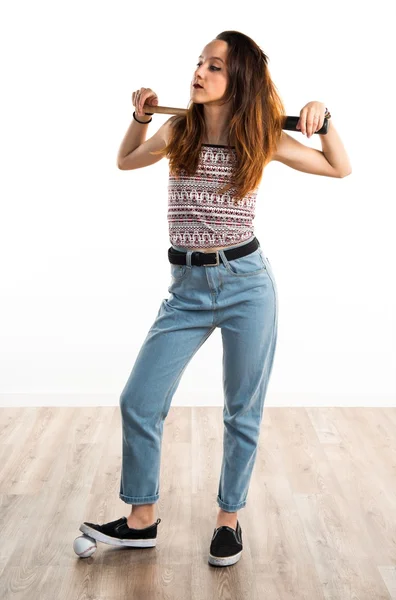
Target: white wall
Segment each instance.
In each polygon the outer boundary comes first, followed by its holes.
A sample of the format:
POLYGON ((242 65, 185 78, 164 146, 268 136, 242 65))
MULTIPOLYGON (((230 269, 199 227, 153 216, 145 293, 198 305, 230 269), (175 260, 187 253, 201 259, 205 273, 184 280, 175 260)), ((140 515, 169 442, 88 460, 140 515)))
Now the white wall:
MULTIPOLYGON (((132 92, 143 86, 156 90, 160 105, 187 107, 193 70, 203 47, 223 30, 238 29, 253 38, 269 57, 269 68, 289 115, 296 115, 311 100, 324 101, 350 157, 354 173, 341 180, 302 173, 273 161, 265 171, 257 201, 255 232, 271 263, 279 291, 279 341, 265 405, 371 405, 396 405, 395 247, 394 190, 395 137, 393 132, 395 95, 390 73, 394 66, 394 7, 392 1, 319 3, 311 1, 272 3, 245 2, 151 3, 73 1, 63 2, 26 2, 4 5, 1 11, 2 91, 0 98, 1 138, 0 293, 0 402, 1 406, 80 405, 117 404, 138 352, 170 283, 169 246, 167 215, 168 159, 138 171, 121 172, 116 166, 117 151, 132 117, 132 92), (145 258, 134 256, 136 247, 145 248, 145 258)), ((217 329, 189 364, 173 400, 173 405, 223 405, 221 330, 217 329)), ((321 149, 320 137, 288 132, 304 144, 321 149)), ((155 114, 147 132, 149 138, 169 116, 155 114)))

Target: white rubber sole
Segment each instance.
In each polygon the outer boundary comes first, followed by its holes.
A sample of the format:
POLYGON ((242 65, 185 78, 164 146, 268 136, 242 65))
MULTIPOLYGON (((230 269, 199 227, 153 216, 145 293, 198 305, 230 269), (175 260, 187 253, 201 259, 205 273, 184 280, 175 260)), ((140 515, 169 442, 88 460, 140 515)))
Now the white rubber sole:
POLYGON ((156 545, 157 538, 145 539, 120 539, 111 537, 96 530, 85 524, 82 524, 79 528, 80 531, 85 534, 100 542, 115 546, 130 547, 155 547, 156 545))
POLYGON ((209 553, 209 557, 208 560, 209 564, 216 566, 229 566, 236 563, 240 559, 242 554, 242 550, 237 554, 232 556, 226 557, 220 557, 214 556, 209 553))

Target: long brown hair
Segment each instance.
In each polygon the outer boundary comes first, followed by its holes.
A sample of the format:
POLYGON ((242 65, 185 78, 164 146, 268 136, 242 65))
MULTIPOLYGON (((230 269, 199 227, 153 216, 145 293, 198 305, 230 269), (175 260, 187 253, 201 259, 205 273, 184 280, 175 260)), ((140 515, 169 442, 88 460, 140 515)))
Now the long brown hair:
MULTIPOLYGON (((268 67, 268 58, 257 44, 248 36, 240 32, 231 30, 220 33, 215 39, 227 42, 228 46, 227 63, 229 75, 228 85, 222 103, 233 102, 228 134, 229 145, 235 146, 237 160, 231 182, 218 193, 224 193, 233 187, 236 202, 258 187, 263 175, 263 170, 276 148, 282 132, 282 127, 285 116, 285 108, 276 87, 271 78, 268 67)), ((162 154, 169 158, 170 173, 177 178, 182 174, 193 175, 197 170, 201 145, 205 130, 204 106, 190 101, 186 114, 173 117, 169 143, 167 147, 153 154, 162 154)))

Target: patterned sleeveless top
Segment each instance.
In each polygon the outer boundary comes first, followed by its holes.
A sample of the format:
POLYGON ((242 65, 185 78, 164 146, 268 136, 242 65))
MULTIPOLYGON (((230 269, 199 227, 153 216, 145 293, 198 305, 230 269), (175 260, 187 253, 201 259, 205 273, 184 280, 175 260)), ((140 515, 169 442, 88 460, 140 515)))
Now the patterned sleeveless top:
POLYGON ((168 191, 168 214, 169 238, 172 245, 185 247, 202 248, 218 247, 237 244, 249 239, 255 235, 253 224, 258 187, 234 204, 233 193, 236 188, 231 188, 224 194, 219 194, 219 190, 230 182, 232 171, 236 161, 236 152, 234 147, 208 144, 202 144, 198 166, 195 175, 187 176, 182 172, 179 179, 169 174, 168 191))

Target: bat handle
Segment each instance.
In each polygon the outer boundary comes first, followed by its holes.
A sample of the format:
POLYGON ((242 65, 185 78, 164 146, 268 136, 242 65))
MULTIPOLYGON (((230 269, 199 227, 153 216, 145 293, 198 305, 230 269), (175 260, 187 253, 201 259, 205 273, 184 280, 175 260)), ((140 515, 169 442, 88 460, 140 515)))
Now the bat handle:
MULTIPOLYGON (((176 115, 183 115, 187 113, 187 109, 182 108, 178 108, 163 106, 152 106, 146 103, 143 107, 145 114, 154 113, 176 115)), ((300 117, 294 116, 285 116, 283 125, 281 129, 294 131, 301 132, 300 129, 295 129, 300 117)), ((319 130, 314 133, 318 134, 327 134, 329 125, 328 120, 329 119, 325 119, 323 125, 320 130, 319 130)))
MULTIPOLYGON (((286 116, 283 125, 281 129, 301 132, 301 130, 300 129, 296 129, 296 126, 299 120, 299 117, 295 116, 286 116)), ((324 119, 323 127, 314 133, 318 134, 327 134, 329 125, 328 120, 329 119, 324 119)))

